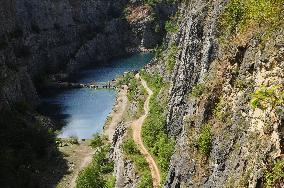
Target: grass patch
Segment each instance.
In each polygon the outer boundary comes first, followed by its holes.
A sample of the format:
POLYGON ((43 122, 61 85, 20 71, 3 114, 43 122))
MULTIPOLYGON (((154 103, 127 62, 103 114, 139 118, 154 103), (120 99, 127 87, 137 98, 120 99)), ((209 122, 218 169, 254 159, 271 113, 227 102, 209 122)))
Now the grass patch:
POLYGON ((93 147, 97 147, 97 151, 95 155, 94 154, 93 159, 90 165, 82 171, 80 172, 78 177, 76 181, 76 188, 110 188, 114 187, 115 183, 115 179, 112 175, 114 168, 114 162, 113 162, 109 160, 108 155, 110 151, 110 145, 102 145, 103 141, 104 140, 97 135, 94 135, 94 139, 92 140, 91 145, 93 147))
POLYGON ((211 125, 209 124, 207 124, 202 126, 201 131, 199 136, 197 145, 200 152, 205 155, 209 155, 209 154, 211 150, 212 145, 211 142, 212 133, 211 132, 211 125))

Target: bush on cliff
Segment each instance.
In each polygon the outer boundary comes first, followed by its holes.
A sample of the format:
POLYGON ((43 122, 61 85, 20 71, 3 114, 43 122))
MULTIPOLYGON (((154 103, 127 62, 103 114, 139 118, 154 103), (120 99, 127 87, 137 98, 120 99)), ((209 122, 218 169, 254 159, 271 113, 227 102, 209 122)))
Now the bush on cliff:
POLYGON ((78 177, 76 181, 76 187, 79 188, 104 188, 102 187, 109 188, 114 187, 114 182, 113 178, 111 174, 113 171, 114 167, 114 163, 108 159, 108 154, 110 150, 110 146, 106 145, 99 148, 93 158, 92 162, 87 168, 80 172, 78 177))

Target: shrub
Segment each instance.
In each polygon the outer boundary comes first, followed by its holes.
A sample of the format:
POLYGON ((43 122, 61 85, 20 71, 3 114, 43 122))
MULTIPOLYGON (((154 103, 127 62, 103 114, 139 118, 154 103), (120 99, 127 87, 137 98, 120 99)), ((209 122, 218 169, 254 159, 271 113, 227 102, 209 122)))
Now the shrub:
POLYGON ((76 187, 79 188, 96 188, 109 187, 113 185, 115 181, 113 176, 109 176, 113 171, 114 167, 114 163, 110 161, 107 157, 107 153, 108 154, 110 150, 110 146, 105 146, 98 150, 97 152, 94 156, 92 162, 87 168, 80 172, 78 177, 76 181, 76 187))
POLYGON ((202 83, 198 83, 200 84, 196 84, 192 89, 191 96, 198 97, 200 97, 203 93, 205 89, 205 85, 202 83))
POLYGON ((91 148, 97 148, 103 146, 103 144, 104 144, 102 139, 100 135, 98 134, 94 134, 93 137, 92 141, 91 139, 91 144, 89 144, 93 147, 91 148))
POLYGON ((283 106, 284 104, 284 92, 282 88, 281 90, 281 86, 277 86, 265 87, 263 86, 258 89, 252 94, 251 105, 253 109, 258 108, 264 110, 268 108, 269 107, 275 108, 278 106, 283 106))
POLYGON ((112 177, 108 178, 105 184, 105 188, 114 188, 115 186, 116 178, 114 176, 110 176, 112 177))
POLYGON ((222 29, 227 36, 233 33, 234 34, 239 32, 242 33, 246 31, 249 27, 254 25, 267 27, 272 30, 279 26, 279 25, 283 23, 282 18, 283 4, 283 0, 230 0, 226 7, 224 12, 221 16, 221 20, 220 25, 222 29))
POLYGON ((99 165, 92 165, 88 167, 83 171, 81 172, 80 173, 76 182, 76 187, 79 188, 103 188, 106 183, 105 178, 104 180, 101 176, 100 167, 99 165))
POLYGON ((152 181, 152 177, 150 171, 148 171, 144 173, 143 174, 139 183, 137 186, 137 188, 153 188, 152 181))
POLYGON ((133 139, 128 139, 130 140, 125 141, 123 145, 122 146, 123 150, 127 155, 131 155, 140 154, 140 153, 133 139))
POLYGON ((271 188, 274 187, 281 187, 281 182, 283 187, 284 177, 284 160, 280 160, 276 162, 273 165, 271 170, 267 170, 264 177, 265 181, 265 187, 271 188))
POLYGON ((199 136, 197 145, 199 150, 204 154, 207 155, 210 153, 211 149, 211 125, 207 124, 208 125, 203 125, 201 129, 200 135, 199 136))

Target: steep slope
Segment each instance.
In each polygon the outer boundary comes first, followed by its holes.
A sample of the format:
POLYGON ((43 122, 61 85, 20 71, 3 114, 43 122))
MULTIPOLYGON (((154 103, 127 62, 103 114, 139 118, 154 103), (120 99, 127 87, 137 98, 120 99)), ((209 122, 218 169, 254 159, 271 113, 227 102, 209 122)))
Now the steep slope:
MULTIPOLYGON (((153 20, 145 19, 140 23, 128 23, 124 11, 127 5, 134 2, 126 0, 41 0, 1 0, 0 5, 0 95, 0 110, 1 148, 0 163, 1 167, 0 177, 1 187, 36 187, 53 186, 67 170, 63 160, 62 172, 49 172, 56 177, 54 181, 42 178, 43 172, 49 165, 46 161, 53 162, 62 160, 61 156, 56 154, 54 131, 58 126, 53 123, 47 118, 43 117, 35 110, 40 101, 37 90, 43 86, 47 80, 59 80, 64 79, 71 73, 86 65, 104 63, 113 58, 125 55, 138 49, 138 47, 147 48, 154 47, 161 40, 155 37, 147 41, 143 40, 146 34, 151 36, 153 20)), ((52 177, 48 173, 46 177, 52 177)))
POLYGON ((272 186, 279 187, 283 186, 283 175, 280 174, 283 169, 283 77, 283 22, 281 18, 283 14, 283 1, 263 1, 259 0, 243 1, 236 0, 226 1, 193 1, 189 0, 180 4, 178 14, 172 18, 168 25, 168 33, 164 46, 161 47, 156 60, 146 71, 152 74, 159 74, 172 82, 168 100, 166 129, 168 134, 176 138, 177 142, 174 154, 171 159, 171 163, 165 187, 257 187, 272 186))

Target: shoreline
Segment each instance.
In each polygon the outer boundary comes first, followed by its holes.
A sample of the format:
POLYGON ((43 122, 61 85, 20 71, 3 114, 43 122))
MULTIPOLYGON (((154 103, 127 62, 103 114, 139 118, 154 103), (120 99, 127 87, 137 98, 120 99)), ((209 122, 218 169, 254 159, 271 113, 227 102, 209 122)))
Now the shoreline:
POLYGON ((123 120, 123 116, 126 110, 129 103, 127 95, 128 86, 124 85, 118 88, 117 87, 117 91, 116 100, 111 112, 109 114, 103 127, 103 130, 101 134, 102 136, 106 136, 107 137, 109 142, 111 143, 116 128, 118 124, 119 123, 123 120))
MULTIPOLYGON (((60 188, 76 188, 76 180, 80 172, 86 168, 92 161, 92 157, 95 153, 95 151, 90 145, 91 139, 78 139, 78 144, 71 143, 70 139, 66 138, 61 138, 62 144, 58 148, 63 155, 64 153, 64 158, 68 163, 68 168, 69 166, 68 172, 70 173, 64 175, 57 185, 60 188)), ((110 144, 116 128, 119 122, 121 122, 125 111, 128 105, 127 90, 127 86, 123 86, 118 88, 117 87, 117 92, 116 99, 111 112, 109 114, 103 126, 103 131, 99 134, 102 136, 106 136, 110 144)))

